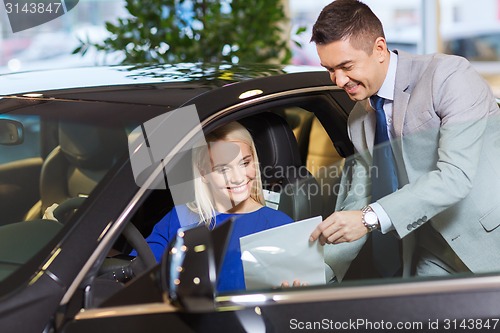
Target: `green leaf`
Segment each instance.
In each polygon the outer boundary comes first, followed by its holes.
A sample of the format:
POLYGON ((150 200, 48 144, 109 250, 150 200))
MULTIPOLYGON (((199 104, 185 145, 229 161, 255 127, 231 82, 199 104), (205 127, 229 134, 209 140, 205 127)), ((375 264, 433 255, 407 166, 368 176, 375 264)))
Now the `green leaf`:
MULTIPOLYGON (((225 61, 231 62, 237 58, 241 62, 274 62, 289 63, 291 56, 288 40, 291 38, 283 33, 285 25, 289 23, 280 0, 126 0, 126 8, 129 14, 127 18, 119 18, 115 24, 107 22, 105 26, 112 36, 104 41, 104 45, 83 43, 73 52, 83 54, 93 47, 103 52, 121 51, 125 53, 124 63, 137 63, 145 61, 158 63, 190 61, 194 62, 225 61), (223 53, 223 45, 231 45, 229 52, 223 53), (160 45, 169 45, 168 50, 163 50, 160 45), (192 12, 187 12, 191 8, 192 12)), ((293 35, 299 35, 305 31, 305 27, 299 27, 293 35)))
POLYGON ((295 33, 295 35, 300 35, 308 30, 307 29, 305 26, 301 26, 299 27, 298 27, 295 33))

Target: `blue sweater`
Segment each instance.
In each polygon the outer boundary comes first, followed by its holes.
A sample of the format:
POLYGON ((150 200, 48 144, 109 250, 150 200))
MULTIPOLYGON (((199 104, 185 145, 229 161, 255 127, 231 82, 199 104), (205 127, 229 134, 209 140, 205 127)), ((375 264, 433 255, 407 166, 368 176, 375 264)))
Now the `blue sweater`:
MULTIPOLYGON (((223 221, 233 216, 237 217, 234 224, 218 279, 217 289, 219 292, 224 291, 244 290, 245 286, 243 269, 239 239, 244 236, 289 223, 294 221, 290 217, 282 212, 267 207, 263 207, 258 210, 250 213, 238 214, 231 214, 221 213, 216 216, 216 226, 223 221)), ((151 234, 146 240, 153 252, 159 262, 165 250, 170 241, 174 239, 179 228, 190 225, 197 224, 199 219, 199 215, 191 211, 184 205, 176 207, 168 213, 155 225, 151 234)), ((130 255, 136 255, 135 250, 130 255)))

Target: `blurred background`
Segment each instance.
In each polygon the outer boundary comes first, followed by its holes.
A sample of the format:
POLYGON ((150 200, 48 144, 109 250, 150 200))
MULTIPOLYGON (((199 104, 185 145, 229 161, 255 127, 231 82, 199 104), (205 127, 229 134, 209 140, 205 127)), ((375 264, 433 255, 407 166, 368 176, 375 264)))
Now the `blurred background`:
MULTIPOLYGON (((136 8, 147 7, 150 1, 153 9, 155 1, 121 0, 80 0, 74 8, 62 16, 39 26, 13 33, 4 7, 0 5, 0 74, 37 69, 133 62, 131 44, 140 44, 146 37, 129 27, 135 23, 142 30, 143 20, 134 20, 134 17, 151 17, 151 13, 142 13, 136 8), (115 42, 126 38, 136 36, 136 41, 128 41, 123 45, 115 42), (127 31, 117 28, 126 24, 127 31)), ((500 0, 365 0, 383 22, 389 47, 423 54, 437 52, 461 55, 469 59, 477 69, 490 83, 496 96, 500 98, 500 0)), ((311 26, 321 10, 331 0, 278 0, 287 19, 277 23, 291 55, 280 58, 278 62, 315 66, 319 64, 314 45, 309 43, 311 26)), ((148 32, 155 35, 164 24, 193 25, 187 34, 195 35, 196 29, 210 28, 206 21, 196 27, 200 20, 193 12, 199 11, 197 4, 218 3, 222 13, 235 10, 236 0, 205 0, 181 1, 165 0, 161 15, 150 19, 148 32), (178 21, 167 20, 173 11, 165 10, 167 3, 175 7, 175 16, 185 19, 178 21)), ((173 50, 175 41, 154 48, 156 53, 139 59, 156 62, 168 62, 170 58, 161 59, 161 55, 173 50)), ((221 52, 228 54, 242 47, 224 40, 226 33, 214 37, 225 49, 221 52)), ((247 58, 243 56, 231 56, 229 61, 236 62, 247 58)), ((245 0, 243 6, 252 7, 252 0, 245 0)), ((146 41, 140 48, 151 47, 151 41, 146 41)), ((198 60, 187 56, 173 59, 198 60)), ((212 15, 212 19, 217 21, 217 15, 212 15)))

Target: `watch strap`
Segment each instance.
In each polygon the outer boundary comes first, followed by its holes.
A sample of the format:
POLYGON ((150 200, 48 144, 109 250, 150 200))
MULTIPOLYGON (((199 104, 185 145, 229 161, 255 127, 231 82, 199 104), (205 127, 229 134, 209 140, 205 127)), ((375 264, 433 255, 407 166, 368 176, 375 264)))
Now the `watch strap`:
POLYGON ((373 224, 371 224, 367 223, 365 218, 366 214, 370 212, 376 215, 372 208, 371 207, 367 205, 361 209, 362 213, 362 222, 367 229, 368 229, 368 232, 372 232, 374 230, 379 228, 379 223, 373 224))

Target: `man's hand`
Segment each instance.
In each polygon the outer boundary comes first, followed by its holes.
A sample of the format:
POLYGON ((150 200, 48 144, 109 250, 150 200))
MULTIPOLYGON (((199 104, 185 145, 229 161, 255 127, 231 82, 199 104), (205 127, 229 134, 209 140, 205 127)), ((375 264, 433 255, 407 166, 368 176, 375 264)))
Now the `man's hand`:
POLYGON ((362 211, 338 211, 340 212, 335 212, 320 223, 311 234, 310 241, 314 241, 318 239, 321 245, 328 244, 335 244, 345 242, 351 242, 356 240, 367 234, 368 230, 362 222, 362 211))

